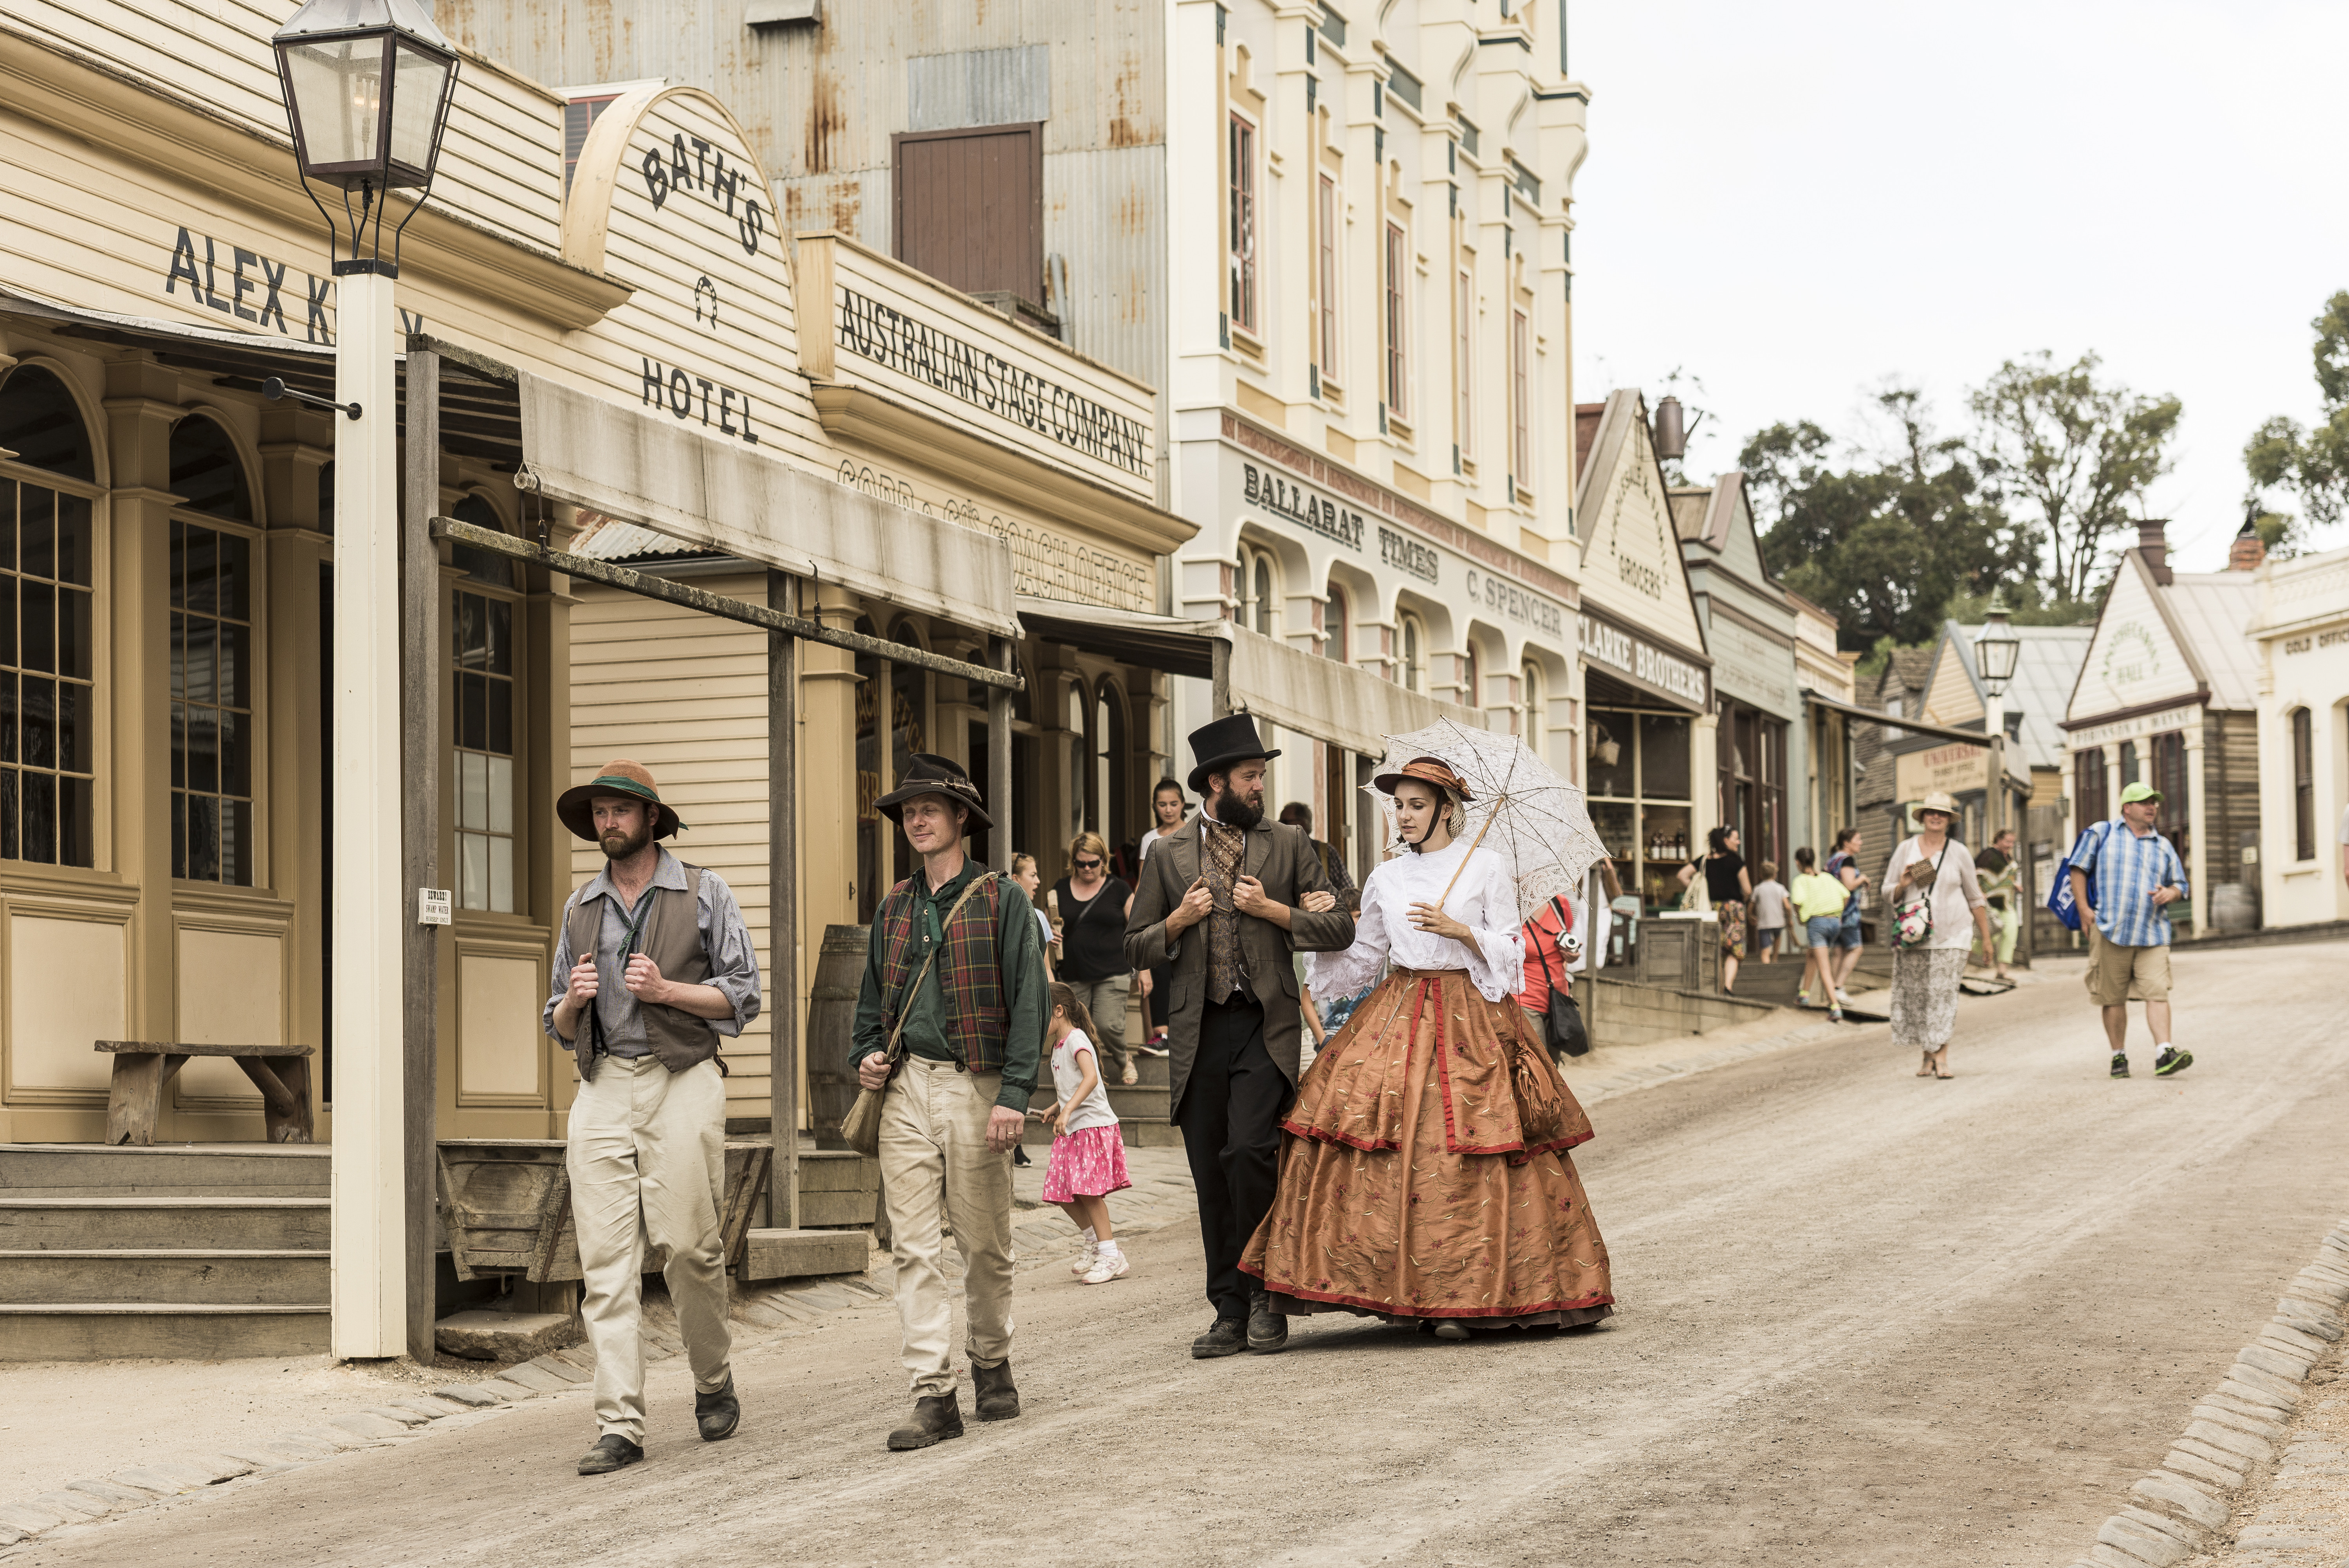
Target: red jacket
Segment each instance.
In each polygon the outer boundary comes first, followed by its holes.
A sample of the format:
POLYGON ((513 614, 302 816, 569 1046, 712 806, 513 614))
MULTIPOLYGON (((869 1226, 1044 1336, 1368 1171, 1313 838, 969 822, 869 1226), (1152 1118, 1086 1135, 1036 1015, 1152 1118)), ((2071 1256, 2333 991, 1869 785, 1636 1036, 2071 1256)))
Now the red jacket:
POLYGON ((1525 953, 1524 985, 1517 999, 1522 1008, 1538 1013, 1547 1012, 1553 976, 1570 994, 1570 977, 1567 971, 1568 960, 1559 946, 1559 938, 1573 928, 1573 906, 1561 897, 1546 906, 1526 921, 1523 930, 1525 953))

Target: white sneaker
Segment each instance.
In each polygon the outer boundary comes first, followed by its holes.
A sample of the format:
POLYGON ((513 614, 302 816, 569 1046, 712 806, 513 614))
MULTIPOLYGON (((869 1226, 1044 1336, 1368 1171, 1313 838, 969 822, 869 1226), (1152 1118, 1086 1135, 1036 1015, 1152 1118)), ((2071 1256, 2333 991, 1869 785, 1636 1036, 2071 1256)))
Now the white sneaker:
POLYGON ((1097 1241, 1088 1241, 1081 1235, 1079 1239, 1079 1250, 1069 1265, 1072 1277, 1081 1279, 1092 1270, 1097 1260, 1099 1245, 1097 1241))
POLYGON ((1837 989, 1834 993, 1835 1001, 1837 1005, 1844 1006, 1851 1005, 1851 999, 1847 992, 1841 989, 1837 989))
POLYGON ((1130 1262, 1121 1251, 1103 1251, 1097 1253, 1092 1268, 1081 1277, 1081 1282, 1088 1284, 1105 1283, 1123 1276, 1130 1269, 1130 1262))

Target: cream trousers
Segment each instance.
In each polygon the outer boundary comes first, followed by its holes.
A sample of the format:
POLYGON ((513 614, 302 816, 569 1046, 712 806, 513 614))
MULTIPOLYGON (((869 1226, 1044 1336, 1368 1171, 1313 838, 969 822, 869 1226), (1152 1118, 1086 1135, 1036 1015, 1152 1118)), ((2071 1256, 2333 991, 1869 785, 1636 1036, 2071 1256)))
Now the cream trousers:
POLYGON ((957 1385, 949 1355, 952 1312, 942 1260, 942 1221, 951 1225, 963 1262, 968 1359, 988 1368, 1009 1358, 1012 1333, 1011 1155, 987 1148, 986 1131, 1001 1082, 999 1075, 977 1075, 958 1071, 954 1064, 907 1055, 886 1093, 879 1132, 879 1159, 891 1227, 895 1298, 901 1319, 901 1357, 916 1397, 948 1395, 957 1385))
POLYGON ((698 1393, 716 1392, 730 1377, 729 1294, 721 1251, 725 1091, 717 1064, 707 1061, 673 1075, 656 1057, 602 1057, 594 1078, 581 1083, 569 1119, 567 1165, 584 1282, 582 1313, 595 1360, 595 1412, 600 1433, 616 1433, 641 1445, 645 1428, 640 1287, 647 1244, 668 1250, 665 1273, 698 1393))

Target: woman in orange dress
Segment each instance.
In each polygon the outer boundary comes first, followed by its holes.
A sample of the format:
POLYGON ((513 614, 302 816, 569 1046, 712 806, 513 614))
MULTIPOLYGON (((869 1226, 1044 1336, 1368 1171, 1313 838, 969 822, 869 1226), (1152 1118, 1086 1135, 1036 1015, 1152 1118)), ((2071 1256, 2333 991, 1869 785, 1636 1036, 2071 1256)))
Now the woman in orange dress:
POLYGON ((1471 1327, 1580 1326, 1611 1314, 1609 1257, 1568 1150, 1592 1137, 1588 1121, 1513 1001, 1522 981, 1522 948, 1515 888, 1501 857, 1459 840, 1466 786, 1442 760, 1425 756, 1373 782, 1393 798, 1403 852, 1374 870, 1365 884, 1352 947, 1315 957, 1309 981, 1317 997, 1352 995, 1392 967, 1306 1072, 1287 1120, 1277 1197, 1239 1265, 1262 1280, 1276 1311, 1291 1315, 1337 1310, 1431 1326, 1441 1338, 1465 1339, 1471 1327))

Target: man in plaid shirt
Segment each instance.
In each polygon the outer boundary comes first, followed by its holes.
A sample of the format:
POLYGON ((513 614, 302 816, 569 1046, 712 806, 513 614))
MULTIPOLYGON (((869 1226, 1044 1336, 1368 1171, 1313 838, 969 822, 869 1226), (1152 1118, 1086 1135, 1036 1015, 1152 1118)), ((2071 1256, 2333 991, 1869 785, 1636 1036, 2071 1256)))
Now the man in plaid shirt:
POLYGON ((2125 1045, 2128 1002, 2133 994, 2145 1002, 2147 1024, 2157 1041, 2156 1075, 2170 1075, 2192 1064, 2193 1056, 2170 1044, 2169 948, 2173 933, 2165 908, 2189 893, 2187 875, 2173 846, 2156 830, 2162 794, 2141 782, 2123 788, 2120 819, 2087 830, 2070 862, 2074 895, 2092 946, 2088 986, 2099 1006, 2112 1051, 2111 1076, 2130 1076, 2125 1045))

